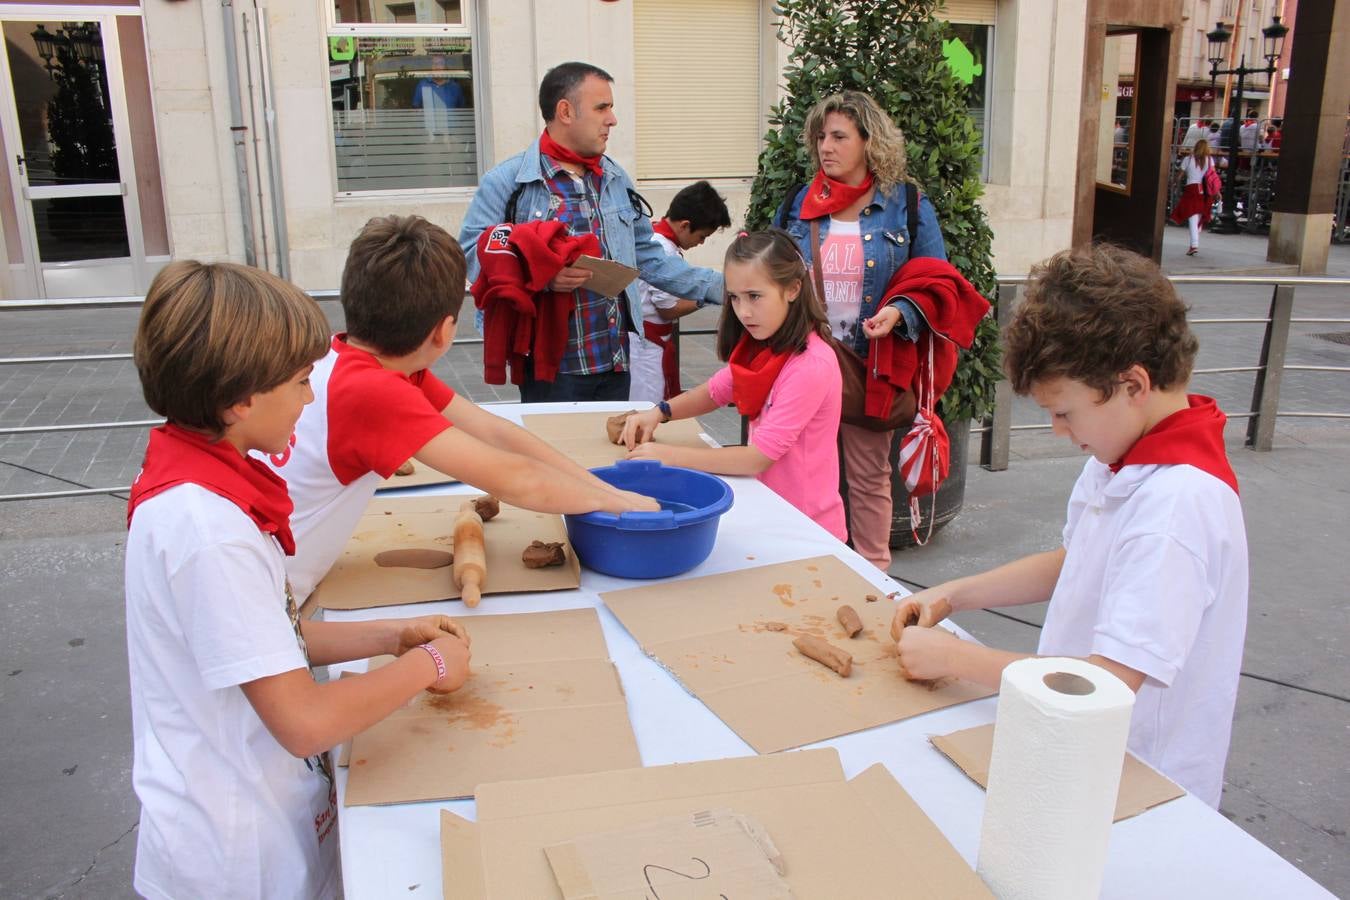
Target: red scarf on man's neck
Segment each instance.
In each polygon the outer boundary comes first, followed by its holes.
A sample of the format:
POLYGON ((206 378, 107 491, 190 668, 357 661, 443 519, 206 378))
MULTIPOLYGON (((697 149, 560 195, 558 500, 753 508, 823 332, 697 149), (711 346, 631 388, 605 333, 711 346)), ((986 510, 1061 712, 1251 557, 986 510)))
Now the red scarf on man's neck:
POLYGON ((168 423, 152 430, 141 471, 132 486, 127 516, 129 526, 135 511, 141 503, 176 485, 187 483, 195 484, 232 502, 251 518, 262 532, 276 537, 286 555, 295 555, 295 544, 290 527, 290 517, 293 507, 285 481, 259 460, 241 455, 234 446, 225 441, 212 441, 204 435, 168 423))
POLYGON ((602 155, 583 157, 576 152, 557 143, 545 129, 542 133, 540 139, 540 152, 559 162, 566 162, 581 165, 599 177, 603 177, 602 155))
POLYGON ((809 186, 801 207, 800 218, 806 220, 832 214, 848 207, 864 195, 872 191, 875 180, 874 174, 869 170, 862 183, 856 186, 851 186, 826 176, 823 170, 819 170, 809 186))
POLYGON ((652 225, 653 232, 664 237, 674 244, 677 249, 681 249, 679 242, 671 226, 664 216, 652 225))
POLYGON ((747 334, 743 334, 731 354, 728 362, 732 376, 732 398, 741 415, 753 419, 758 416, 781 370, 791 354, 789 350, 781 353, 774 353, 768 345, 754 340, 747 334))
POLYGON ((1220 479, 1238 494, 1238 481, 1227 457, 1223 437, 1226 417, 1212 398, 1200 395, 1188 395, 1189 408, 1171 414, 1159 422, 1134 444, 1117 463, 1110 466, 1113 473, 1128 465, 1189 464, 1220 479))

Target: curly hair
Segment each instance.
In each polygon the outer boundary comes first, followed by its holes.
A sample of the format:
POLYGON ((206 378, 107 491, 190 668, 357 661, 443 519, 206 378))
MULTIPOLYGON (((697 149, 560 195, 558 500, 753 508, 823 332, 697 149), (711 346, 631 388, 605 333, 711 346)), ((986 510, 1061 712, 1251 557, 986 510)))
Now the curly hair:
POLYGON ((1059 377, 1077 380, 1100 392, 1103 401, 1113 396, 1121 374, 1137 363, 1147 371, 1155 388, 1164 390, 1187 384, 1199 345, 1186 321, 1187 308, 1155 262, 1130 251, 1106 243, 1062 251, 1033 267, 1023 300, 1005 334, 1005 369, 1015 391, 1024 396, 1037 384, 1059 377))
POLYGON ((899 185, 913 180, 908 175, 905 137, 900 129, 870 95, 856 91, 844 91, 826 97, 815 105, 807 115, 803 130, 803 141, 814 168, 819 171, 820 163, 817 144, 824 131, 825 118, 831 113, 839 112, 851 120, 865 142, 865 158, 869 169, 875 176, 877 187, 886 194, 899 185))

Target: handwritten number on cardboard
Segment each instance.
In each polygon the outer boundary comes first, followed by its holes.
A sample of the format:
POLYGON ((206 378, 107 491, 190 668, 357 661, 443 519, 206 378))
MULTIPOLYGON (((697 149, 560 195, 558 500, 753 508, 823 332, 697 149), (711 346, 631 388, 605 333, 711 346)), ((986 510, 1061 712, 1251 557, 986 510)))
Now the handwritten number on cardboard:
MULTIPOLYGON (((652 870, 668 872, 673 875, 691 880, 705 880, 711 876, 711 869, 705 861, 697 857, 691 857, 692 861, 702 866, 704 870, 703 874, 687 874, 668 867, 653 864, 643 865, 644 878, 651 893, 652 900, 660 900, 660 896, 651 881, 651 874, 652 870)), ((725 894, 718 894, 724 900, 728 900, 725 894)))

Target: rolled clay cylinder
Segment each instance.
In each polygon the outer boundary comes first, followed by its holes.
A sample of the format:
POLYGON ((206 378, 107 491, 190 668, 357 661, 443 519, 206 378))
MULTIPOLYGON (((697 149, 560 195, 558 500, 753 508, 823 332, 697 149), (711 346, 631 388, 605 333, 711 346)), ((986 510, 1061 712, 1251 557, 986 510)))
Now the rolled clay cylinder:
POLYGON ((394 475, 402 477, 414 474, 415 468, 412 460, 407 460, 395 470, 394 475))
POLYGON ((799 652, 806 656, 835 671, 842 677, 850 677, 852 664, 852 656, 848 653, 819 638, 808 635, 804 635, 794 640, 794 645, 799 652))
POLYGON ((854 608, 849 605, 841 605, 837 611, 837 619, 847 634, 849 638, 854 638, 863 628, 863 624, 858 614, 854 608))
POLYGON ((522 561, 527 568, 538 568, 563 565, 565 561, 565 551, 561 542, 543 542, 535 539, 522 553, 522 561))
POLYGON ((436 549, 409 548, 383 551, 375 555, 374 560, 378 567, 402 567, 424 569, 435 569, 450 566, 454 558, 453 554, 447 551, 436 549))
POLYGON ((637 412, 637 410, 629 410, 629 411, 610 417, 606 421, 606 429, 608 437, 611 443, 617 444, 621 443, 622 435, 626 420, 637 412))
POLYGON ((483 523, 475 508, 473 500, 466 500, 462 504, 454 524, 453 544, 454 550, 453 577, 456 586, 460 589, 462 599, 468 607, 476 607, 481 599, 481 588, 486 578, 486 558, 483 531, 483 523))
POLYGON ((485 523, 498 515, 500 511, 500 503, 497 498, 490 495, 486 495, 475 500, 474 505, 476 512, 485 523))

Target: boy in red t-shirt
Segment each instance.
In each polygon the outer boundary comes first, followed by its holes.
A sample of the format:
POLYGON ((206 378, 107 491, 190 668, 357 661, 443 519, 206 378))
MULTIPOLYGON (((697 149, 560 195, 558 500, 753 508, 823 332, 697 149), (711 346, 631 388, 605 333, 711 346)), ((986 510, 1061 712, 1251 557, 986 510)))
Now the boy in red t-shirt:
POLYGON ((458 243, 443 229, 418 216, 388 216, 370 220, 351 245, 340 288, 348 331, 333 336, 329 353, 316 364, 311 380, 316 399, 302 414, 290 448, 267 459, 287 483, 295 508, 291 521, 297 548, 286 569, 298 602, 307 597, 340 554, 380 482, 411 458, 489 493, 514 506, 550 513, 615 512, 659 509, 656 501, 611 487, 526 430, 458 395, 428 370, 452 344, 465 291, 465 261, 458 243))

